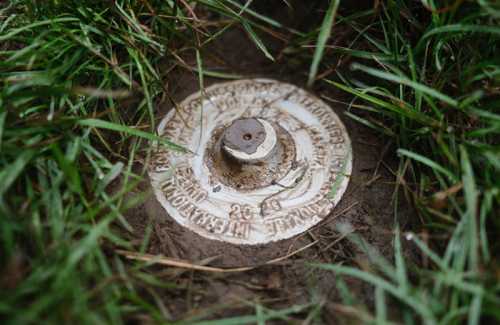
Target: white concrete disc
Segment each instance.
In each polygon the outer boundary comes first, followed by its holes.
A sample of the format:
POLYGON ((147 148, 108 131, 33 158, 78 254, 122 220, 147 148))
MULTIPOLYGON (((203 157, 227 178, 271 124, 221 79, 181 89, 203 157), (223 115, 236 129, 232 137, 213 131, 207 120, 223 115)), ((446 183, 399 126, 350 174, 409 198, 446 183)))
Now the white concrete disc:
POLYGON ((194 153, 179 153, 157 145, 149 170, 150 180, 156 197, 168 214, 178 223, 203 237, 235 244, 263 244, 292 237, 307 230, 324 219, 339 202, 348 185, 352 166, 352 156, 351 143, 345 127, 331 108, 318 98, 293 85, 265 79, 253 79, 217 84, 205 89, 204 95, 200 92, 191 95, 181 103, 179 110, 171 110, 161 122, 157 134, 189 149, 194 153), (263 122, 264 128, 273 127, 276 132, 264 142, 262 151, 252 155, 260 157, 269 153, 269 141, 278 141, 279 147, 266 164, 247 165, 233 170, 233 163, 226 160, 221 152, 220 138, 223 131, 235 121, 244 118, 256 118, 263 122))

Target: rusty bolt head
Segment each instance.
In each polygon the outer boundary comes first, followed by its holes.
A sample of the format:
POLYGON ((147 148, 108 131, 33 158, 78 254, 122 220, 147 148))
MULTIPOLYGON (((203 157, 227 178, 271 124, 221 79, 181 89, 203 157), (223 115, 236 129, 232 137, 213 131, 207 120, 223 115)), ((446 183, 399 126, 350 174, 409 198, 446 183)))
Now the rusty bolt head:
POLYGON ((274 153, 277 145, 277 139, 276 132, 271 124, 263 119, 251 118, 243 118, 234 121, 224 132, 222 143, 225 152, 237 160, 243 163, 253 163, 266 160, 274 153))

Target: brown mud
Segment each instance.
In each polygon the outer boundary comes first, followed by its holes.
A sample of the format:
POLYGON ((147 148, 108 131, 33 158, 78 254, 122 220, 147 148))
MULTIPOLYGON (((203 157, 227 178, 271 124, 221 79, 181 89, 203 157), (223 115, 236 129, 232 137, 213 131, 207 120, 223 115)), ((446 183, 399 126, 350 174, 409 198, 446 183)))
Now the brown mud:
MULTIPOLYGON (((321 317, 326 324, 340 320, 349 314, 338 295, 335 273, 312 268, 308 263, 340 263, 368 268, 367 256, 338 231, 338 224, 349 223, 354 231, 379 250, 382 256, 392 261, 395 217, 394 199, 397 164, 393 147, 379 134, 344 116, 346 106, 324 99, 332 99, 350 102, 350 98, 331 86, 319 83, 311 91, 328 103, 345 124, 352 142, 353 152, 353 170, 348 188, 339 204, 324 221, 307 232, 293 238, 266 245, 252 246, 239 246, 206 239, 179 225, 169 217, 154 196, 150 195, 144 204, 128 211, 126 216, 138 241, 143 239, 149 227, 152 231, 146 252, 200 264, 221 267, 260 266, 250 271, 232 273, 202 272, 158 266, 154 268, 156 274, 162 274, 166 282, 175 281, 180 289, 166 290, 162 300, 167 314, 173 319, 205 315, 210 310, 210 318, 232 316, 244 314, 255 314, 255 309, 248 303, 259 302, 270 308, 281 308, 314 302, 322 304, 321 317), (271 265, 261 265, 275 259, 279 260, 271 265), (297 250, 312 244, 309 248, 294 254, 297 250)), ((304 88, 310 61, 290 56, 278 56, 276 64, 267 59, 242 30, 232 27, 202 51, 204 69, 242 75, 246 77, 264 77, 292 83, 304 88)), ((199 90, 199 82, 197 74, 178 67, 170 73, 167 87, 175 101, 179 102, 192 93, 199 90)), ((373 291, 371 287, 351 279, 345 278, 352 294, 359 295, 362 304, 370 306, 373 302, 373 291)), ((407 228, 414 215, 408 204, 404 203, 404 195, 399 195, 397 221, 402 228, 407 228)), ((265 37, 266 44, 273 53, 280 53, 285 45, 281 40, 265 37)), ((160 121, 171 107, 167 101, 157 108, 156 115, 160 121)), ((222 81, 218 79, 205 77, 205 86, 222 81)), ((197 60, 193 57, 185 59, 188 64, 195 68, 197 60)), ((147 192, 149 184, 145 181, 140 188, 147 192)), ((337 31, 339 38, 348 37, 341 30, 337 31)), ((338 62, 338 58, 333 58, 332 63, 338 62)))

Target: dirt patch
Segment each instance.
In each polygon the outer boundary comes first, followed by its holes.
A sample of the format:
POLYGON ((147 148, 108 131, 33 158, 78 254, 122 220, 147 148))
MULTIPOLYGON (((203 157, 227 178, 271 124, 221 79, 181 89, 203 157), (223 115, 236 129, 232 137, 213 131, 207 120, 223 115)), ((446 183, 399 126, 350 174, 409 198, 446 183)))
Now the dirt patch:
MULTIPOLYGON (((182 227, 170 218, 152 194, 144 204, 127 212, 127 219, 135 230, 135 235, 140 241, 145 235, 146 229, 151 225, 152 233, 146 252, 213 266, 226 267, 255 266, 288 255, 308 245, 312 247, 270 265, 261 266, 251 271, 231 274, 199 273, 159 268, 157 272, 165 272, 165 279, 175 279, 179 285, 179 291, 165 291, 165 307, 173 319, 195 315, 202 315, 210 310, 211 317, 220 317, 248 312, 253 313, 253 307, 248 307, 248 302, 258 301, 268 306, 276 308, 312 302, 323 303, 323 317, 325 321, 337 319, 339 297, 335 287, 336 278, 333 273, 311 268, 307 263, 342 263, 366 266, 366 256, 336 230, 339 223, 349 223, 354 231, 362 236, 388 259, 392 259, 393 226, 395 221, 393 201, 395 178, 391 171, 396 169, 395 161, 390 147, 380 135, 348 118, 343 114, 345 107, 329 103, 345 124, 352 142, 353 154, 353 169, 349 187, 338 205, 323 222, 309 231, 293 238, 266 245, 252 246, 240 246, 206 239, 182 227), (214 308, 221 308, 219 312, 214 312, 214 308)), ((246 77, 264 77, 289 82, 304 88, 306 66, 298 68, 283 58, 280 63, 271 64, 240 29, 230 29, 205 50, 204 68, 208 70, 221 70, 237 73, 246 77)), ((197 75, 182 69, 177 69, 170 74, 168 87, 177 103, 198 89, 199 82, 197 75)), ((363 302, 370 305, 373 299, 372 288, 349 279, 350 290, 361 295, 363 302)), ((346 96, 330 87, 319 87, 313 91, 320 97, 346 101, 346 96)), ((402 202, 398 212, 398 222, 404 226, 412 217, 411 209, 402 202)), ((274 40, 266 42, 278 53, 284 45, 279 41, 274 40)), ((158 107, 157 116, 160 120, 170 108, 167 104, 158 107)), ((220 80, 205 78, 206 87, 220 80)), ((146 181, 141 187, 146 191, 149 185, 146 181)), ((189 63, 196 66, 194 58, 189 63)))

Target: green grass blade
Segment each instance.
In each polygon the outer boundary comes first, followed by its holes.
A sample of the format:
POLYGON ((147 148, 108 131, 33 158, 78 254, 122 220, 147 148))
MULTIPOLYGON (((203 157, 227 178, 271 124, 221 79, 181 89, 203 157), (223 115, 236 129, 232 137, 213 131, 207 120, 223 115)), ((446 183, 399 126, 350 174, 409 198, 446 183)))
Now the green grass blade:
POLYGON ((469 310, 468 325, 476 325, 480 323, 481 312, 482 296, 480 295, 476 295, 473 299, 469 310))
POLYGON ((31 150, 24 150, 16 159, 13 163, 5 167, 0 173, 0 198, 4 195, 10 187, 23 171, 27 164, 28 164, 35 154, 35 151, 31 150))
POLYGON ((79 22, 79 19, 72 17, 63 17, 61 18, 57 18, 46 20, 40 21, 30 24, 14 29, 9 32, 2 35, 0 35, 0 42, 6 41, 7 40, 11 40, 15 36, 29 30, 44 26, 59 23, 79 22))
POLYGON ((354 277, 360 279, 385 291, 391 294, 395 297, 399 299, 417 312, 425 323, 430 324, 436 324, 435 318, 432 312, 425 304, 392 285, 387 281, 379 277, 367 272, 365 272, 355 268, 332 264, 312 264, 312 266, 323 269, 332 271, 338 274, 354 277))
POLYGON ((444 33, 479 33, 492 34, 496 36, 500 36, 500 28, 495 26, 477 25, 453 24, 447 25, 434 28, 427 32, 422 36, 421 40, 425 40, 431 36, 444 33))
POLYGON ((259 322, 272 320, 277 319, 282 319, 289 315, 301 312, 310 306, 306 305, 298 305, 276 311, 272 310, 268 311, 263 311, 263 313, 258 315, 239 316, 227 318, 223 318, 215 320, 201 321, 197 322, 193 322, 190 324, 197 325, 233 325, 254 324, 259 322))
POLYGON ((184 152, 189 152, 189 150, 162 137, 126 126, 102 120, 96 119, 84 119, 77 122, 80 126, 86 126, 96 128, 106 129, 114 131, 122 132, 126 134, 143 138, 152 141, 156 141, 164 145, 173 150, 184 152))
POLYGON ((432 88, 422 84, 414 81, 404 76, 400 76, 390 73, 371 68, 357 63, 352 63, 352 70, 359 70, 364 72, 370 75, 393 82, 405 85, 414 88, 414 89, 426 94, 452 106, 457 107, 459 103, 458 101, 432 88))
POLYGON ((464 146, 460 146, 462 173, 462 179, 466 203, 466 212, 465 216, 467 221, 466 223, 469 265, 470 271, 477 271, 479 264, 478 247, 479 249, 478 240, 477 210, 478 206, 477 204, 478 192, 475 182, 472 167, 466 150, 464 146))
POLYGON ((274 61, 274 58, 267 49, 263 42, 262 41, 258 36, 253 29, 250 24, 245 21, 241 21, 244 28, 247 32, 250 37, 257 47, 263 52, 266 57, 272 61, 274 61))
POLYGON ((325 46, 327 42, 330 37, 333 24, 337 11, 339 3, 339 0, 331 0, 329 7, 326 13, 321 26, 317 41, 312 63, 310 68, 307 86, 310 87, 312 86, 316 78, 317 72, 318 74, 319 65, 323 57, 325 46))
POLYGON ((400 234, 399 225, 397 225, 396 228, 395 236, 394 249, 396 269, 396 278, 399 284, 403 291, 407 291, 409 287, 407 274, 406 271, 406 267, 403 256, 402 251, 400 234))
MULTIPOLYGON (((0 113, 0 153, 2 149, 2 142, 5 125, 6 118, 7 116, 7 112, 5 111, 1 112, 0 113)), ((2 104, 0 98, 0 108, 2 104)))
POLYGON ((435 171, 439 172, 446 176, 447 176, 450 181, 457 182, 458 180, 456 176, 449 170, 445 168, 441 165, 430 159, 417 153, 404 149, 398 149, 398 154, 402 156, 405 156, 423 164, 427 166, 435 171))
POLYGON ((387 308, 384 290, 378 286, 376 286, 375 289, 375 300, 376 320, 376 324, 387 324, 387 308))
POLYGON ((389 102, 380 99, 365 92, 357 90, 339 83, 329 80, 325 79, 324 81, 328 83, 333 85, 338 88, 354 95, 368 102, 383 108, 391 112, 399 115, 403 115, 408 118, 417 120, 423 124, 435 126, 440 124, 432 118, 427 115, 417 111, 408 108, 407 105, 395 105, 389 102))

